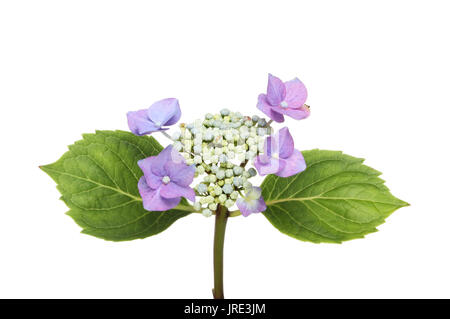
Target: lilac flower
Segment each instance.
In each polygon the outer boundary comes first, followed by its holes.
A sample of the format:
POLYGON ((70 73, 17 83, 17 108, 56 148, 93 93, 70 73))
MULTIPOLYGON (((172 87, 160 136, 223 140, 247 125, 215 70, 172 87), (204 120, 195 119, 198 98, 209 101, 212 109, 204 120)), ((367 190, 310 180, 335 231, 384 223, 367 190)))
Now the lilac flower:
POLYGON ((169 126, 177 123, 181 116, 181 112, 178 100, 174 98, 167 98, 154 103, 147 109, 129 112, 127 113, 128 125, 131 131, 136 135, 144 135, 153 133, 153 132, 166 130, 168 129, 161 126, 169 126))
POLYGON ((138 188, 143 201, 144 209, 151 211, 163 211, 171 209, 178 205, 182 196, 195 202, 195 193, 193 189, 189 187, 193 180, 195 171, 194 166, 188 166, 185 162, 184 158, 170 145, 163 150, 156 156, 149 157, 145 159, 138 161, 138 164, 144 173, 138 183, 138 188))
POLYGON ((257 187, 252 187, 246 194, 244 198, 237 198, 236 204, 244 217, 246 217, 253 213, 261 212, 266 210, 266 205, 262 196, 261 195, 261 188, 257 187))
POLYGON ((281 177, 286 177, 294 175, 306 169, 306 163, 300 151, 294 149, 294 141, 287 127, 284 127, 277 132, 274 136, 267 137, 264 146, 264 153, 255 157, 254 164, 260 175, 274 174, 281 177))
POLYGON ((257 108, 259 109, 267 115, 273 120, 277 122, 284 122, 284 114, 298 120, 300 120, 308 117, 310 113, 309 107, 304 104, 307 98, 307 90, 303 83, 297 78, 283 83, 280 79, 270 74, 269 75, 267 90, 267 94, 260 94, 258 97, 258 101, 257 108))

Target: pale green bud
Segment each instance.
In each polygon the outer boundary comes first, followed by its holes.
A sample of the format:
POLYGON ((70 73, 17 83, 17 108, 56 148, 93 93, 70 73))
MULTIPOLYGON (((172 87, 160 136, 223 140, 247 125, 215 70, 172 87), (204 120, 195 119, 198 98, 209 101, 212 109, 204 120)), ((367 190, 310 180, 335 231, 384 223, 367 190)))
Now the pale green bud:
POLYGON ((235 202, 233 200, 229 199, 227 199, 224 204, 227 208, 231 208, 234 204, 235 202))
POLYGON ((202 215, 206 217, 208 217, 212 216, 212 211, 209 209, 205 209, 202 211, 202 215))
POLYGON ((227 196, 224 194, 222 194, 218 196, 218 198, 219 202, 223 204, 227 200, 227 196))

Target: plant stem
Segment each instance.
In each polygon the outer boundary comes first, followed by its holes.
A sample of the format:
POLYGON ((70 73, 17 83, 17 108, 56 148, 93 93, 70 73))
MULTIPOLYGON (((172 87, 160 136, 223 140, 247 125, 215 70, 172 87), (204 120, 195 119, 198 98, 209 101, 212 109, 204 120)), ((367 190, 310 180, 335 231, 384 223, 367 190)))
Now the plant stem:
POLYGON ((166 132, 164 131, 160 131, 161 133, 169 139, 173 141, 172 137, 166 132))
POLYGON ((214 287, 212 291, 214 299, 224 299, 223 282, 223 258, 224 240, 227 220, 228 218, 228 209, 224 206, 219 205, 216 211, 214 241, 214 253, 213 251, 214 259, 213 263, 214 265, 214 287))

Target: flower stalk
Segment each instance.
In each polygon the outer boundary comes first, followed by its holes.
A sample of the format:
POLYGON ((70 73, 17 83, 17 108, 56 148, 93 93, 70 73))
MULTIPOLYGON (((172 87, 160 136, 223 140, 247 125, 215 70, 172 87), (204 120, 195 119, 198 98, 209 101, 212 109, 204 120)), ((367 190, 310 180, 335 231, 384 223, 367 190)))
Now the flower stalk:
POLYGON ((228 209, 224 206, 218 205, 215 216, 216 216, 215 221, 214 244, 213 258, 214 276, 214 287, 212 291, 214 299, 224 299, 223 276, 223 258, 224 242, 227 219, 229 214, 228 209))

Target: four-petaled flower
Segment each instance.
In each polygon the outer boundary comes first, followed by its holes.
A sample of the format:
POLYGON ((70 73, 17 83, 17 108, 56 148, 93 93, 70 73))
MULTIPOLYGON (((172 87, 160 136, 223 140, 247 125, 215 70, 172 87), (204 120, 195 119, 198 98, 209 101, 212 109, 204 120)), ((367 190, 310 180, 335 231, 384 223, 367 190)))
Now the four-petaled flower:
POLYGON ((138 183, 138 188, 143 201, 143 205, 146 210, 153 211, 163 211, 171 209, 178 205, 183 196, 191 201, 195 201, 195 193, 193 189, 188 186, 192 183, 194 177, 195 169, 193 165, 190 166, 186 164, 184 159, 172 146, 168 146, 157 155, 138 161, 138 165, 142 170, 144 174, 140 179, 138 183))
POLYGON ((139 136, 154 133, 152 132, 168 130, 162 126, 169 126, 178 122, 181 116, 181 112, 178 100, 174 98, 167 98, 154 103, 147 109, 129 112, 127 113, 128 125, 132 133, 139 136))
POLYGON ((258 213, 266 210, 266 205, 262 196, 261 195, 261 188, 257 187, 252 187, 245 195, 245 197, 237 198, 236 204, 240 211, 242 216, 246 217, 253 213, 258 213))
POLYGON ((304 104, 307 98, 307 90, 303 83, 297 78, 283 83, 280 79, 270 74, 269 75, 267 90, 267 94, 260 94, 258 97, 258 101, 257 108, 263 112, 273 120, 277 122, 284 122, 284 114, 298 120, 304 119, 309 116, 310 112, 309 107, 304 104))
POLYGON ((254 164, 260 175, 274 174, 281 177, 288 177, 296 174, 306 169, 306 163, 300 151, 294 149, 294 141, 287 127, 283 127, 274 135, 266 138, 264 146, 264 153, 255 157, 254 164))

